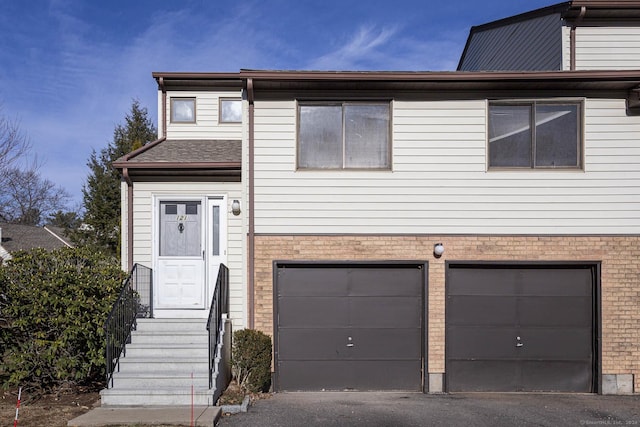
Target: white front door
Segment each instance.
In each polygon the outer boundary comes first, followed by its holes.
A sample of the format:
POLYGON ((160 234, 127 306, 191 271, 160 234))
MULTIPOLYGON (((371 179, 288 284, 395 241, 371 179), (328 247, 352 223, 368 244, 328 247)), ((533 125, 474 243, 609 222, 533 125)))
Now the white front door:
POLYGON ((158 252, 156 282, 156 307, 160 309, 205 309, 205 298, 206 292, 205 273, 204 214, 201 200, 176 200, 166 201, 159 202, 159 227, 158 252))
POLYGON ((207 275, 210 283, 208 299, 210 304, 215 286, 220 264, 222 263, 226 264, 227 260, 227 221, 226 198, 218 197, 220 198, 208 198, 207 217, 208 228, 207 237, 209 240, 207 243, 208 248, 207 253, 207 275))

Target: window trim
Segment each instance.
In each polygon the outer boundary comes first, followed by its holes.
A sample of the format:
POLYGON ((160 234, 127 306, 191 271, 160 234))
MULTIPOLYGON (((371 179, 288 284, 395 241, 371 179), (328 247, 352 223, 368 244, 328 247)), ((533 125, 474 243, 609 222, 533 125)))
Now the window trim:
POLYGON ((169 115, 170 123, 177 124, 192 124, 197 122, 197 97, 170 97, 170 113, 169 115), (193 120, 174 120, 174 101, 193 101, 193 120))
POLYGON ((240 97, 220 97, 218 101, 218 123, 221 124, 241 124, 242 122, 242 98, 240 97), (241 117, 239 121, 235 121, 223 120, 223 114, 222 103, 225 101, 240 101, 241 105, 241 117))
POLYGON ((486 99, 486 171, 584 171, 585 159, 585 98, 525 98, 521 99, 486 99), (535 161, 536 143, 535 108, 537 104, 550 105, 573 105, 577 106, 577 124, 576 135, 577 151, 576 166, 536 166, 535 161), (490 127, 491 113, 490 109, 492 105, 500 105, 527 106, 531 107, 533 113, 530 118, 531 136, 531 162, 530 166, 490 166, 490 127))
POLYGON ((393 101, 389 99, 344 100, 343 101, 333 100, 325 101, 296 99, 296 171, 392 171, 393 159, 393 141, 392 137, 393 121, 393 101), (344 107, 348 105, 383 105, 388 107, 387 151, 387 157, 388 161, 386 166, 378 167, 345 167, 346 145, 345 146, 346 134, 344 119, 344 107), (300 158, 300 130, 301 120, 300 109, 304 106, 338 106, 342 108, 342 127, 341 131, 342 137, 342 166, 325 168, 317 167, 301 167, 299 162, 300 158))

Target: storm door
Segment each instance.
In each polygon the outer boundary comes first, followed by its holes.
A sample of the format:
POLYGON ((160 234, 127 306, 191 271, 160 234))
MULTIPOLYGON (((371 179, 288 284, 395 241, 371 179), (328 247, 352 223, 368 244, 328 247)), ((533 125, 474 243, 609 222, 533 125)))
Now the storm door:
POLYGON ((203 309, 205 304, 205 288, 204 273, 205 269, 203 237, 204 231, 202 202, 198 200, 186 201, 160 201, 159 208, 159 225, 157 291, 157 307, 168 309, 203 309))

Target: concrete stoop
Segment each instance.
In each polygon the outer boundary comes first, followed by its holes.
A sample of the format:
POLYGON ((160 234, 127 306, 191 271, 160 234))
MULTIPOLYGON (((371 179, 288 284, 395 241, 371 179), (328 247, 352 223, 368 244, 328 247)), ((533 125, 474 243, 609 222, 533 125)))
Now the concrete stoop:
POLYGON ((119 370, 113 374, 113 387, 101 391, 101 403, 103 407, 129 406, 179 406, 184 405, 213 406, 213 391, 209 389, 208 338, 205 319, 139 319, 137 328, 132 334, 131 343, 126 346, 126 355, 120 357, 119 370))
POLYGON ((211 427, 216 424, 221 415, 221 407, 209 407, 196 406, 192 408, 187 406, 165 407, 99 407, 68 422, 66 426, 75 427, 98 427, 118 425, 130 425, 134 426, 145 425, 159 425, 204 426, 211 427))

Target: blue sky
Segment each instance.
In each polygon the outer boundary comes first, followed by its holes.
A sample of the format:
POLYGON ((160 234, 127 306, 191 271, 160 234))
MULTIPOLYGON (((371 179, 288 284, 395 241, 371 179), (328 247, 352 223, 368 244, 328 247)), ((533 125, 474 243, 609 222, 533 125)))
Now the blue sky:
POLYGON ((115 124, 122 123, 134 97, 147 107, 153 122, 157 120, 157 87, 151 76, 152 71, 237 71, 242 68, 258 69, 321 70, 454 70, 464 46, 470 27, 560 2, 545 0, 467 0, 449 1, 411 0, 263 0, 259 1, 195 0, 116 0, 104 1, 82 0, 0 0, 0 104, 4 115, 19 122, 43 166, 41 175, 67 189, 76 205, 82 201, 81 189, 88 173, 86 163, 93 149, 99 151, 111 141, 115 124))

